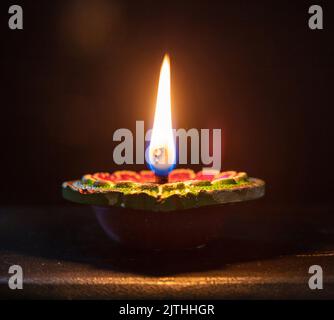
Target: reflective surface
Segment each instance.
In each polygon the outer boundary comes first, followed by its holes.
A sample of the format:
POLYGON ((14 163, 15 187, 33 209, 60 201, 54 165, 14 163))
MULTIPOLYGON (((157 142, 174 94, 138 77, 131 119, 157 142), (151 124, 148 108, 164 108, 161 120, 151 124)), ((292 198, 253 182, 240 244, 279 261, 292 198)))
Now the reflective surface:
POLYGON ((126 249, 117 245, 107 237, 98 224, 93 212, 87 206, 65 207, 1 207, 0 212, 0 297, 71 298, 266 298, 328 298, 334 295, 334 240, 333 213, 330 209, 318 207, 308 208, 281 206, 267 207, 258 202, 249 202, 247 215, 239 215, 237 211, 231 211, 225 217, 225 233, 222 239, 200 249, 169 252, 146 251, 126 249), (24 290, 15 292, 8 289, 8 267, 13 264, 18 264, 23 267, 25 282, 24 290), (320 264, 324 270, 324 290, 315 292, 309 289, 307 283, 309 278, 308 269, 313 264, 320 264))

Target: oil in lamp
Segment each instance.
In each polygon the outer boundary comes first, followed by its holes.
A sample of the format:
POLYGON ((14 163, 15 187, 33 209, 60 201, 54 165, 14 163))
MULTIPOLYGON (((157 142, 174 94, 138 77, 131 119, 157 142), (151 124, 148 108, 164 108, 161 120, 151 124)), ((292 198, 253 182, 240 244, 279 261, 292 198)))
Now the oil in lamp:
POLYGON ((115 241, 125 246, 143 249, 180 249, 200 247, 215 239, 223 236, 224 216, 229 209, 229 205, 259 198, 264 195, 265 183, 260 179, 248 177, 246 173, 233 171, 215 172, 200 171, 196 173, 189 169, 174 169, 176 161, 176 150, 172 127, 170 65, 169 58, 166 54, 161 67, 154 121, 148 153, 148 162, 150 170, 145 170, 138 172, 122 170, 111 173, 105 172, 84 175, 80 180, 64 182, 62 188, 64 198, 73 202, 91 205, 95 211, 98 221, 106 233, 115 241))

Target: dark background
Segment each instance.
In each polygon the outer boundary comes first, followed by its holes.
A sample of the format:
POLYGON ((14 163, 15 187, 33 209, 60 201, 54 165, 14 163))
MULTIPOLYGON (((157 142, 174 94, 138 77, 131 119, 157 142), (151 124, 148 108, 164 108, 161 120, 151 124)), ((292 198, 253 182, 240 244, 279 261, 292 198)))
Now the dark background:
POLYGON ((263 178, 267 183, 267 194, 264 201, 271 203, 285 203, 309 205, 330 203, 332 195, 332 156, 333 120, 331 110, 333 106, 333 7, 327 1, 147 1, 68 0, 64 1, 2 1, 1 6, 1 111, 1 176, 0 204, 51 204, 64 203, 61 197, 61 181, 77 178, 86 173, 119 169, 113 162, 113 132, 120 127, 134 129, 136 120, 145 120, 146 124, 152 124, 160 65, 165 51, 170 53, 172 65, 173 120, 175 127, 194 128, 223 128, 223 169, 245 170, 252 176, 263 178), (13 4, 21 4, 24 12, 24 30, 8 30, 8 7, 13 4), (324 11, 324 29, 312 31, 308 27, 308 9, 311 4, 321 4, 324 11))

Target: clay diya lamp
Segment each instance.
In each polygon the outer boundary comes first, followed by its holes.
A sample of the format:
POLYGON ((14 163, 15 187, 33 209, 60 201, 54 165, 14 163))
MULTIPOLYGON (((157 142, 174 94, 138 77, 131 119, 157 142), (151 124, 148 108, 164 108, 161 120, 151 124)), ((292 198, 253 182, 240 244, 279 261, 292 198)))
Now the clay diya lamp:
POLYGON ((62 190, 64 198, 71 201, 92 206, 94 210, 98 221, 103 229, 111 239, 127 247, 146 249, 180 249, 200 247, 218 238, 223 236, 224 216, 229 209, 229 205, 238 203, 240 205, 246 201, 263 197, 265 189, 265 182, 259 179, 248 177, 246 173, 233 171, 205 173, 201 172, 196 173, 188 169, 177 169, 170 172, 166 183, 157 183, 155 175, 152 171, 135 172, 131 171, 117 171, 113 173, 98 173, 85 175, 79 180, 64 182, 62 190))
POLYGON ((172 170, 176 162, 176 151, 172 128, 170 82, 170 61, 166 54, 161 67, 156 108, 147 161, 151 170, 138 172, 126 171, 117 171, 113 173, 98 173, 85 175, 81 180, 65 182, 62 189, 64 198, 74 202, 91 205, 95 211, 98 221, 107 234, 115 241, 126 246, 145 249, 179 249, 199 247, 223 235, 224 216, 231 203, 242 203, 246 201, 259 198, 264 195, 264 183, 261 179, 249 178, 245 172, 229 171, 225 172, 209 171, 195 173, 189 169, 182 169, 172 170))

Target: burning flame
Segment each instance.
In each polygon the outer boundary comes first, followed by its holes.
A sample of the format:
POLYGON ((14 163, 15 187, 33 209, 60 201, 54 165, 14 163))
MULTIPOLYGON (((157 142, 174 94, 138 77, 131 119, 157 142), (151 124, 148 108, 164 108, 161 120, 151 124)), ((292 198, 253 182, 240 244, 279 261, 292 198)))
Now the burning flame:
POLYGON ((154 121, 149 148, 149 165, 152 171, 154 171, 157 176, 164 176, 168 175, 168 172, 172 170, 175 165, 176 155, 172 126, 171 109, 171 95, 170 64, 169 56, 166 54, 164 58, 160 72, 160 76, 158 90, 154 121))

